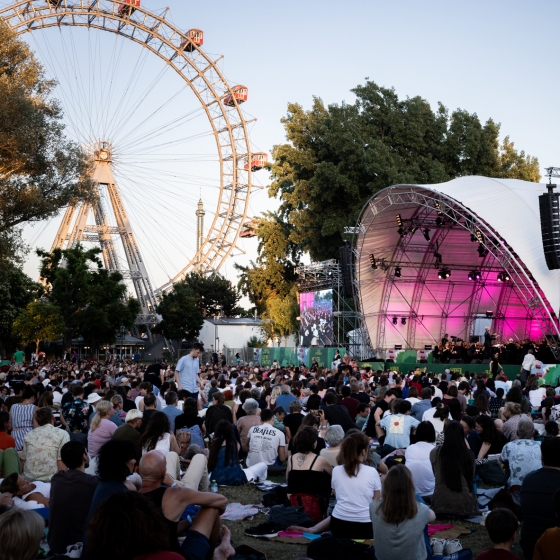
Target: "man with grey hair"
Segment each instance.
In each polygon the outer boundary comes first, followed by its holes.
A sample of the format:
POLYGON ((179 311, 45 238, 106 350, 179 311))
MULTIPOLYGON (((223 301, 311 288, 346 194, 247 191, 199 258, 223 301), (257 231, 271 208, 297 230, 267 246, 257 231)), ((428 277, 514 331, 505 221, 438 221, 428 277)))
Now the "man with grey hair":
POLYGON ((517 435, 518 439, 507 443, 502 450, 501 457, 506 464, 509 471, 508 487, 515 502, 520 505, 520 491, 522 482, 526 475, 538 469, 542 468, 540 442, 534 440, 534 426, 532 421, 528 417, 522 416, 517 424, 517 435))
POLYGON ((242 407, 246 414, 237 421, 237 427, 240 438, 242 448, 245 455, 249 450, 249 444, 248 431, 254 426, 261 424, 259 404, 254 398, 247 398, 242 406, 242 407))
POLYGON ((325 440, 329 446, 329 447, 320 451, 320 456, 324 457, 332 467, 338 466, 337 458, 340 451, 340 446, 344 436, 344 429, 339 425, 336 424, 328 427, 325 433, 325 440))
POLYGON ((291 402, 297 400, 290 392, 290 386, 284 383, 281 387, 282 393, 276 398, 275 406, 282 406, 285 410, 289 410, 289 406, 291 402))

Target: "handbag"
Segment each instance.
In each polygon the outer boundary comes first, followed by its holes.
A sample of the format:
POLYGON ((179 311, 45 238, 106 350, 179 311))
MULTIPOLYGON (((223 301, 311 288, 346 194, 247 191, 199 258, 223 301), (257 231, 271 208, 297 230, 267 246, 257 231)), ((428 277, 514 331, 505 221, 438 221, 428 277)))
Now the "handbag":
POLYGON ((506 483, 506 475, 498 460, 491 460, 476 467, 476 475, 481 479, 484 484, 491 486, 504 486, 506 483))

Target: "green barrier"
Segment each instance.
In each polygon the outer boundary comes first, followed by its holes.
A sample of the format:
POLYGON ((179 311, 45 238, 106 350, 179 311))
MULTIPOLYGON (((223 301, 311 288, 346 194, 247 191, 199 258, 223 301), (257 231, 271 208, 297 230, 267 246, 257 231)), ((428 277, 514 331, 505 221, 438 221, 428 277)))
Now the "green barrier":
MULTIPOLYGON (((337 350, 336 348, 317 348, 313 347, 308 349, 305 361, 307 367, 311 367, 313 358, 316 359, 320 367, 325 367, 330 368, 337 350)), ((343 358, 346 352, 344 348, 340 348, 340 354, 343 358)))
MULTIPOLYGON (((490 375, 489 364, 445 364, 423 363, 410 363, 407 359, 404 363, 399 361, 400 354, 398 354, 396 363, 386 362, 364 362, 359 364, 364 368, 367 364, 374 370, 396 371, 403 374, 407 374, 418 369, 422 373, 426 367, 427 373, 443 374, 447 368, 452 373, 464 374, 465 372, 474 373, 485 373, 490 375)), ((503 368, 508 379, 514 380, 520 371, 520 365, 504 365, 503 368)), ((556 375, 555 380, 560 376, 560 366, 558 366, 556 375)))

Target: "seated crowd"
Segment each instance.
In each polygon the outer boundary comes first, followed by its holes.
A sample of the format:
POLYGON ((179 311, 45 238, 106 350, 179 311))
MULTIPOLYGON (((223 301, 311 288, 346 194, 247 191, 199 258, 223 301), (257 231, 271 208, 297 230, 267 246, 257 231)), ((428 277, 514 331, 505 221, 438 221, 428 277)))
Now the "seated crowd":
MULTIPOLYGON (((431 558, 442 543, 430 542, 426 526, 438 517, 467 519, 481 514, 476 485, 504 486, 513 510, 497 508, 486 517, 487 531, 497 550, 510 550, 517 536, 517 513, 522 518, 520 542, 525 558, 539 560, 560 544, 560 439, 556 422, 560 389, 542 386, 534 376, 509 381, 500 372, 492 378, 446 371, 442 376, 419 370, 404 375, 364 369, 346 357, 334 363, 332 369, 295 367, 263 368, 257 365, 202 365, 198 393, 184 391, 176 382, 174 368, 161 364, 143 365, 126 362, 122 368, 102 363, 45 362, 0 373, 0 558, 36 559, 40 545, 55 558, 83 545, 83 558, 148 559, 156 560, 226 558, 234 556, 229 530, 220 521, 228 500, 210 486, 231 486, 262 482, 272 475, 286 476, 288 504, 302 507, 311 520, 307 527, 293 525, 290 530, 317 534, 329 531, 332 539, 373 539, 376 560, 431 558)), ((278 534, 278 527, 268 522, 245 531, 248 536, 269 537, 278 534)), ((321 538, 307 551, 310 558, 324 558, 319 548, 329 544, 321 538)), ((450 540, 440 552, 448 554, 459 552, 461 544, 450 540)), ((480 558, 516 558, 488 551, 480 558)))

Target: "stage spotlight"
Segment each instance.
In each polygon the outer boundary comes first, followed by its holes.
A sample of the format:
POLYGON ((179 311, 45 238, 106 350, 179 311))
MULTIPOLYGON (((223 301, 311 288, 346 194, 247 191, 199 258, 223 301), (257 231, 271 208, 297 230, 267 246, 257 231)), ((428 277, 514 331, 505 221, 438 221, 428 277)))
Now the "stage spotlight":
POLYGON ((471 234, 470 237, 471 242, 475 242, 477 241, 477 237, 473 234, 471 234))
POLYGON ((416 232, 417 228, 416 226, 410 226, 409 228, 409 232, 412 234, 414 234, 416 232))
POLYGON ((479 244, 478 248, 477 249, 478 253, 481 258, 485 257, 489 252, 482 244, 479 244))
POLYGON ((397 225, 402 228, 403 222, 400 214, 397 214, 396 217, 397 225))
POLYGON ((502 282, 504 281, 503 274, 501 271, 500 274, 499 272, 497 276, 497 280, 498 282, 502 282))
POLYGON ((494 312, 489 310, 485 312, 486 318, 492 318, 493 314, 493 313, 494 312))
POLYGON ((505 272, 503 274, 503 281, 507 282, 511 280, 509 273, 505 272))
POLYGON ((370 262, 372 270, 373 269, 377 269, 377 266, 376 261, 373 254, 370 254, 369 257, 370 262))
POLYGON ((393 324, 396 325, 398 324, 398 319, 395 315, 392 320, 393 324))
POLYGON ((475 234, 480 243, 482 244, 483 241, 483 237, 481 232, 479 231, 481 230, 476 230, 475 234))
POLYGON ((395 277, 400 278, 402 275, 401 271, 401 267, 395 267, 395 277))
POLYGON ((438 216, 435 221, 436 226, 440 228, 443 223, 443 222, 442 218, 438 216))
POLYGON ((401 318, 401 323, 402 325, 406 325, 406 318, 404 317, 401 318))
POLYGON ((423 235, 426 240, 426 241, 430 241, 430 234, 429 236, 430 230, 427 228, 422 230, 423 235))
POLYGON ((473 281, 480 280, 481 276, 480 272, 478 270, 474 269, 468 273, 468 280, 473 281))
POLYGON ((398 230, 398 234, 401 236, 404 236, 405 235, 405 231, 401 226, 398 230))
POLYGON ((449 268, 445 267, 438 271, 438 278, 441 279, 448 279, 451 274, 451 272, 449 268))

